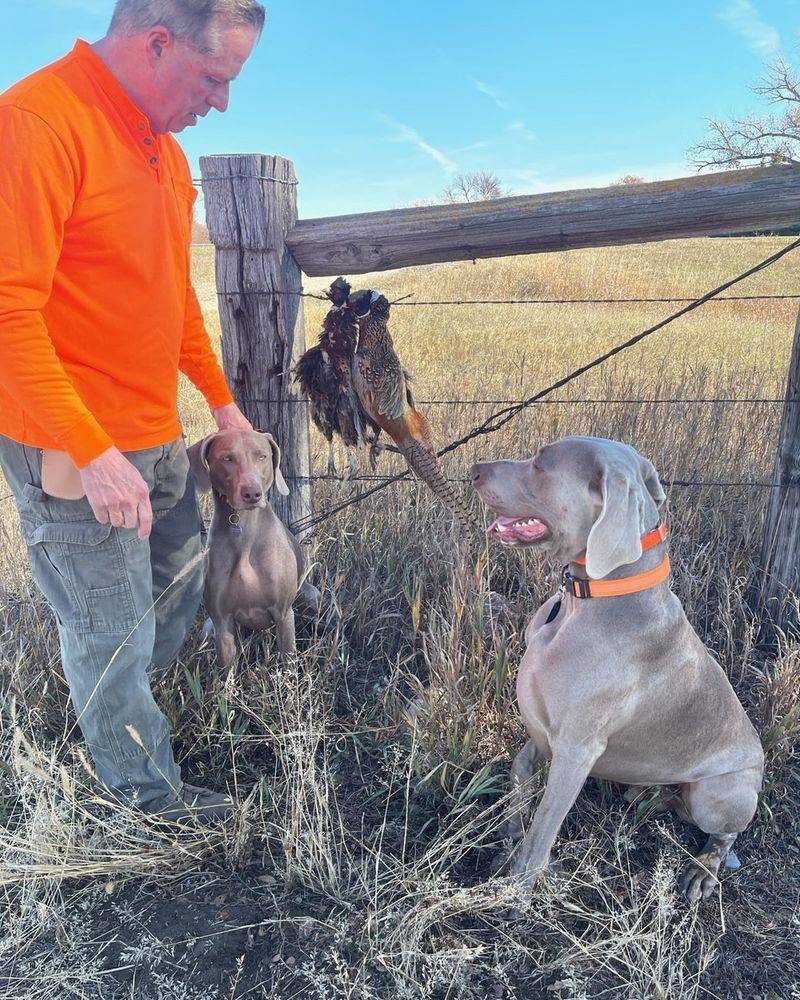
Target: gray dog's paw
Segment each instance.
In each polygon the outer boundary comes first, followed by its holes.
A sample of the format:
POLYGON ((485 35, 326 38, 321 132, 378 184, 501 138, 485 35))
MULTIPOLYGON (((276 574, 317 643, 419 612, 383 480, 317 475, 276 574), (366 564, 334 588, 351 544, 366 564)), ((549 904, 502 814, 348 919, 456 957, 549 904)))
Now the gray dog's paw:
POLYGON ((715 869, 704 862, 711 859, 704 859, 703 855, 700 855, 685 867, 680 878, 679 885, 680 890, 690 904, 708 899, 720 885, 715 869))

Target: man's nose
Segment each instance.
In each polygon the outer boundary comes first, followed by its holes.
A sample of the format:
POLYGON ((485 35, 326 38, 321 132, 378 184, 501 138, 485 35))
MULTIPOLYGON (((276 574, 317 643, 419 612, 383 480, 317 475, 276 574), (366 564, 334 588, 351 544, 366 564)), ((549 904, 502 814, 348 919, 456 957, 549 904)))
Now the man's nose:
POLYGON ((213 92, 207 98, 209 105, 221 113, 225 112, 229 104, 229 85, 225 84, 224 86, 215 88, 213 92))

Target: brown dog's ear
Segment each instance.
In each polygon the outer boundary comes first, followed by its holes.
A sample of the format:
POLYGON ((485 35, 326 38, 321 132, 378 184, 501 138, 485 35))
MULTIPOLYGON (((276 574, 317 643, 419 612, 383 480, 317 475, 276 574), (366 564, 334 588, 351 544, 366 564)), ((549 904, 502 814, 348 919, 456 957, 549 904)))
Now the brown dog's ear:
POLYGON ((275 485, 281 495, 285 496, 289 494, 289 489, 280 470, 281 456, 281 450, 271 433, 267 432, 260 432, 267 440, 271 449, 272 455, 273 472, 275 485))
POLYGON ((191 446, 187 451, 191 469, 195 479, 197 487, 201 492, 209 492, 212 487, 208 459, 208 451, 212 442, 217 434, 211 434, 191 446))

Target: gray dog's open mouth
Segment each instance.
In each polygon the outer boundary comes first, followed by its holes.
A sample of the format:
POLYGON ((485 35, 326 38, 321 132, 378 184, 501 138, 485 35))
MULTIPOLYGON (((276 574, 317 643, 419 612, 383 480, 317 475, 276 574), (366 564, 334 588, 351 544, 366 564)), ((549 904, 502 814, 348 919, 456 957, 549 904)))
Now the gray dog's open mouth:
POLYGON ((550 537, 550 529, 544 522, 536 518, 531 517, 513 518, 500 516, 486 530, 489 535, 506 545, 526 545, 542 541, 550 537))

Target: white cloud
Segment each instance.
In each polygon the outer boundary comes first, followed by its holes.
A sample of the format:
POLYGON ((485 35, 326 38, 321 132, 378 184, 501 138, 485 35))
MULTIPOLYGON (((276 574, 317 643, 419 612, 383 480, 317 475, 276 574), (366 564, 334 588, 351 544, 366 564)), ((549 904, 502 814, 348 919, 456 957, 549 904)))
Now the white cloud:
POLYGON ((488 140, 478 140, 464 146, 455 148, 451 151, 453 155, 461 155, 472 152, 483 150, 491 147, 493 143, 488 140))
POLYGON ((633 166, 616 169, 612 171, 573 175, 545 174, 535 169, 510 169, 501 171, 503 178, 513 184, 513 194, 532 194, 606 187, 626 174, 642 176, 646 182, 676 178, 690 175, 695 172, 684 162, 676 161, 665 163, 633 166))
POLYGON ((538 139, 538 135, 527 127, 523 121, 516 121, 508 124, 508 130, 519 135, 526 140, 533 141, 538 139))
POLYGON ((510 105, 505 99, 501 93, 478 79, 473 79, 474 86, 482 93, 493 101, 497 107, 504 111, 510 111, 510 105))
POLYGON ((391 141, 406 143, 414 147, 422 153, 437 162, 446 172, 451 173, 457 170, 457 166, 445 153, 428 142, 414 129, 385 115, 378 116, 396 132, 391 141))
POLYGON ((725 7, 718 11, 717 16, 744 39, 752 50, 762 56, 775 56, 781 52, 781 40, 779 32, 762 18, 761 14, 751 0, 729 0, 725 7))

